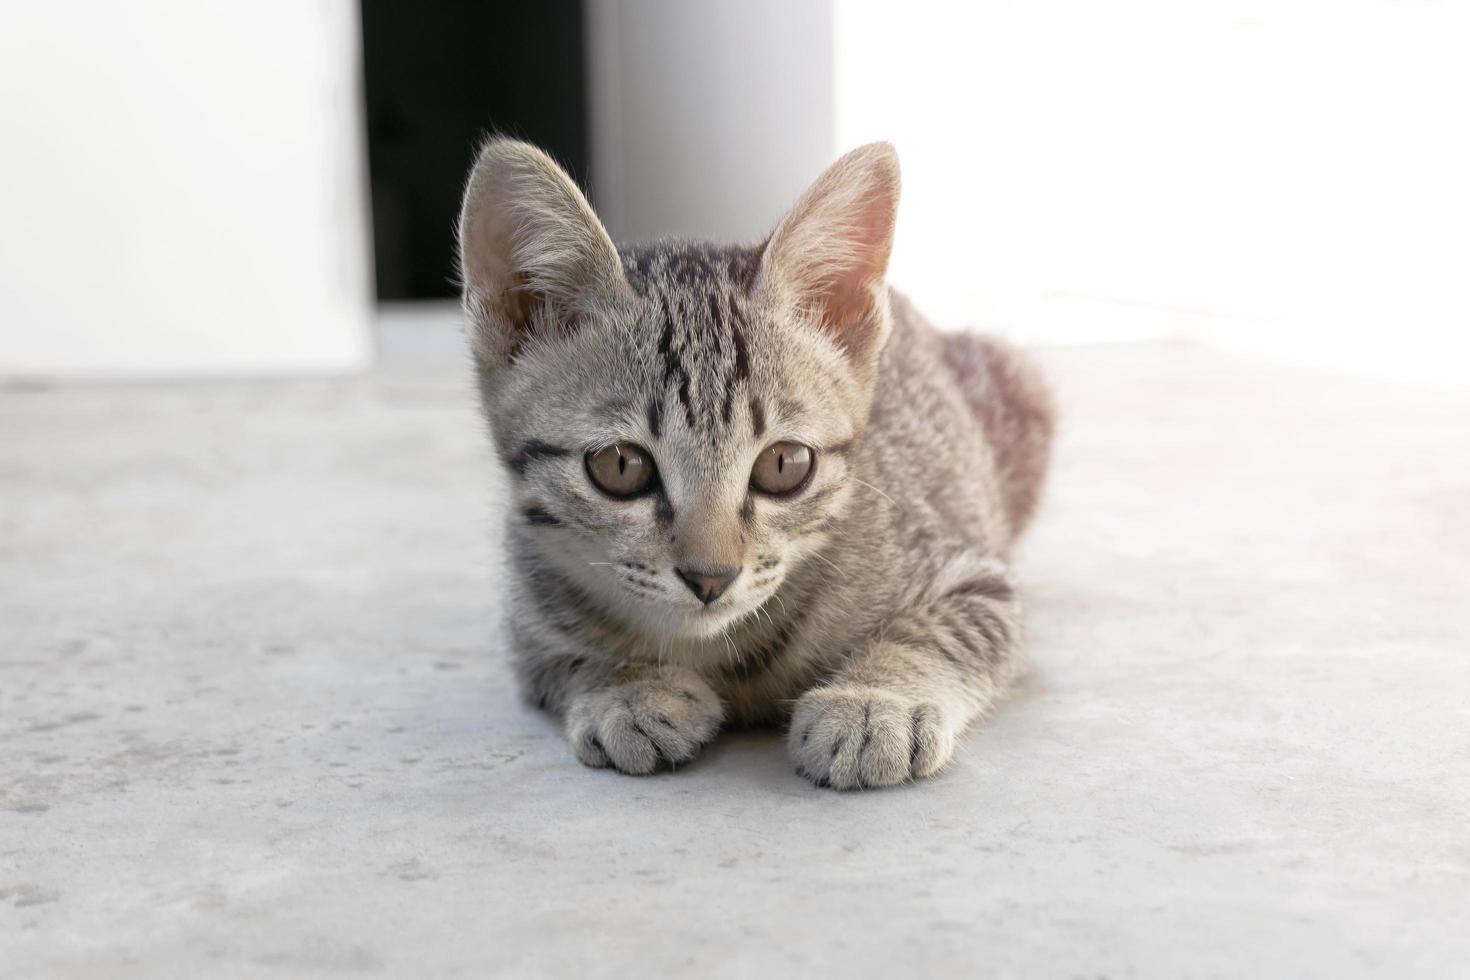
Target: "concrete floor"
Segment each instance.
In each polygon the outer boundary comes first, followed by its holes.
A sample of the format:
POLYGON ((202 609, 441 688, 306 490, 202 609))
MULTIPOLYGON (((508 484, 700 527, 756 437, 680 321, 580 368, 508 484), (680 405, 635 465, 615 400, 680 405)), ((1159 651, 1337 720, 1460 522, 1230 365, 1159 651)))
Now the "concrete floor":
POLYGON ((576 765, 552 721, 518 705, 496 637, 497 482, 463 377, 398 375, 354 381, 5 388, 0 394, 0 976, 749 976, 1466 976, 1470 938, 1470 399, 1262 365, 1187 348, 1123 347, 1057 351, 1047 357, 1069 413, 1049 503, 1019 562, 1032 609, 1034 674, 1023 693, 971 738, 948 776, 915 788, 838 795, 796 777, 775 735, 725 737, 685 772, 637 780, 576 765))

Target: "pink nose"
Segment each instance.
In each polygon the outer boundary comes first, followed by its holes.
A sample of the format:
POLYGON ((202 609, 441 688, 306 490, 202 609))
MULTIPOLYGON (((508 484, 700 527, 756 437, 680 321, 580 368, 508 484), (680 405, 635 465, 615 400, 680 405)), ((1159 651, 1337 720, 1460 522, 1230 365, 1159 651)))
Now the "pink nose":
POLYGON ((704 568, 682 567, 676 568, 676 573, 699 599, 707 605, 715 601, 738 576, 742 570, 738 567, 724 566, 715 568, 704 568))

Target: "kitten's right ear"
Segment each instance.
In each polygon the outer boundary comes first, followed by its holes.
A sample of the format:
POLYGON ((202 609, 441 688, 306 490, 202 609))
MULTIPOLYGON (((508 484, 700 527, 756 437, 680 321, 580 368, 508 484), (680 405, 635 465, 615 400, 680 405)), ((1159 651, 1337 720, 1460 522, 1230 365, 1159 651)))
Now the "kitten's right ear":
POLYGON ((509 362, 524 343, 538 332, 573 330, 579 317, 599 301, 629 295, 631 291, 614 245, 582 193, 568 175, 544 152, 524 142, 494 137, 484 145, 470 175, 464 197, 458 230, 463 302, 474 355, 483 366, 497 367, 509 362))
POLYGON ((796 305, 832 336, 859 364, 871 370, 890 329, 890 314, 884 280, 893 238, 900 187, 898 156, 891 144, 879 142, 854 149, 830 166, 804 194, 769 239, 763 254, 761 276, 793 299, 796 305))

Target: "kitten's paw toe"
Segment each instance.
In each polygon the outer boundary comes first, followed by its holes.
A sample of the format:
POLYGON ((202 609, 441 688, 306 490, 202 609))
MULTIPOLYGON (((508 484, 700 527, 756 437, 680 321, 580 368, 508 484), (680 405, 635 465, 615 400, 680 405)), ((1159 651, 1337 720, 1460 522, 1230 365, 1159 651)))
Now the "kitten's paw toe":
POLYGON ((715 736, 723 717, 723 708, 717 696, 703 681, 693 677, 641 680, 581 695, 572 702, 567 713, 567 736, 579 760, 590 767, 611 767, 628 774, 647 774, 663 767, 671 767, 692 759, 702 746, 715 736))
POLYGON ((952 757, 956 734, 946 722, 935 704, 913 700, 885 689, 862 687, 833 687, 813 689, 798 700, 788 735, 788 746, 801 774, 819 786, 846 789, 887 786, 935 774, 952 757))

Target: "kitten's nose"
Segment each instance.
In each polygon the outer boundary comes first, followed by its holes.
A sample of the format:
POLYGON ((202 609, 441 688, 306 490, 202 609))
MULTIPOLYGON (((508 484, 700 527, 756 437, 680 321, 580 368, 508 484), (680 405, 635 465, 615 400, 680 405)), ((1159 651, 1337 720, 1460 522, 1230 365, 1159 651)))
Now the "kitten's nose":
POLYGON ((710 568, 697 568, 689 566, 676 567, 676 573, 703 603, 707 605, 719 597, 741 572, 741 567, 725 566, 710 568))

